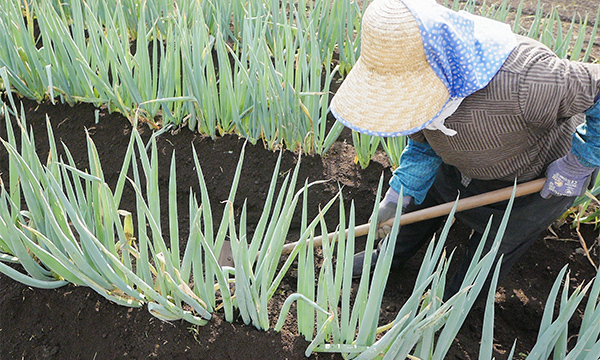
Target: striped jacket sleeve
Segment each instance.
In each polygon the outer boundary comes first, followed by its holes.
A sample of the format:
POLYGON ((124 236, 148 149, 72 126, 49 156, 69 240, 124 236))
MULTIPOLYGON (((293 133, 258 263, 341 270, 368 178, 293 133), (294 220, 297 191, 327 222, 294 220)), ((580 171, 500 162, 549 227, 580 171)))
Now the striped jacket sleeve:
POLYGON ((525 117, 530 124, 543 128, 551 128, 557 125, 557 122, 563 121, 587 110, 594 104, 596 97, 600 91, 600 64, 592 64, 576 62, 561 59, 551 52, 535 52, 531 54, 532 58, 522 59, 527 62, 526 70, 522 73, 519 88, 519 104, 525 117))
POLYGON ((600 64, 595 64, 576 62, 561 59, 549 51, 535 53, 534 58, 527 59, 528 64, 527 69, 522 75, 519 90, 519 98, 520 106, 527 121, 534 126, 542 128, 549 128, 559 125, 560 122, 582 113, 586 113, 586 122, 579 126, 573 136, 571 150, 582 164, 589 167, 600 167, 600 112, 598 103, 600 94, 600 64))

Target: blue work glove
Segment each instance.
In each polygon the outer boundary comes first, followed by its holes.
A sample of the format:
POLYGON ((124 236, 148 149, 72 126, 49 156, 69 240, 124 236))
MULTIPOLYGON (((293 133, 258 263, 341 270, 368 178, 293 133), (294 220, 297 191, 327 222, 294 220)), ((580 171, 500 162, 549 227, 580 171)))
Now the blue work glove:
MULTIPOLYGON (((391 231, 391 227, 386 225, 380 226, 381 223, 394 217, 396 213, 397 208, 399 199, 399 193, 390 187, 386 193, 383 200, 379 204, 377 220, 378 227, 377 234, 377 238, 383 238, 388 235, 391 231)), ((411 196, 405 195, 402 199, 402 208, 403 210, 410 202, 412 200, 411 196)))
POLYGON ((587 185, 589 184, 589 177, 595 169, 590 167, 584 166, 570 150, 566 156, 556 160, 548 166, 546 173, 547 179, 540 194, 544 198, 548 198, 552 195, 565 196, 579 196, 585 193, 587 185))

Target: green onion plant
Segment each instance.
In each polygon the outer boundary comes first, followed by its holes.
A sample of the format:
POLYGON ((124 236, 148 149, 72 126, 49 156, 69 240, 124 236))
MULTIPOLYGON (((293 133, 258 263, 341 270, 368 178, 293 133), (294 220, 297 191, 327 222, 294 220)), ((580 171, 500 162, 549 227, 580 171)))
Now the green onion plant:
MULTIPOLYGON (((7 138, 2 141, 9 154, 10 168, 9 185, 2 184, 0 192, 0 271, 12 278, 31 286, 51 288, 71 283, 90 287, 111 301, 126 306, 147 306, 151 314, 167 321, 181 319, 200 326, 210 320, 214 312, 223 309, 227 321, 233 321, 236 308, 245 322, 263 330, 269 329, 268 306, 286 272, 298 261, 298 292, 287 298, 274 329, 280 330, 293 302, 298 302, 298 331, 310 341, 306 354, 316 351, 338 352, 349 358, 443 358, 493 267, 496 251, 509 215, 510 203, 490 253, 483 254, 483 241, 475 255, 460 291, 446 302, 441 301, 451 255, 446 259, 444 245, 452 221, 447 221, 438 241, 432 241, 426 252, 413 292, 391 324, 378 325, 378 313, 391 263, 395 238, 401 216, 398 212, 391 234, 382 244, 383 256, 379 257, 372 276, 368 256, 357 288, 352 288, 352 259, 354 252, 354 206, 346 222, 346 209, 340 194, 338 238, 322 242, 323 265, 317 267, 313 241, 318 226, 322 235, 328 232, 323 214, 334 204, 335 198, 328 202, 318 217, 310 222, 307 218, 307 185, 295 191, 299 164, 285 179, 278 194, 275 189, 279 172, 279 160, 273 175, 264 210, 254 233, 250 236, 247 230, 245 205, 236 223, 233 209, 243 158, 242 152, 220 226, 214 230, 209 197, 197 154, 193 155, 200 184, 200 195, 191 193, 189 198, 190 226, 187 244, 180 250, 177 197, 176 156, 172 157, 168 188, 166 222, 161 222, 156 135, 146 145, 134 128, 123 162, 123 169, 113 191, 106 184, 95 145, 88 135, 88 170, 78 169, 68 149, 64 147, 64 158, 59 158, 51 126, 47 126, 50 149, 49 159, 43 164, 35 153, 35 140, 23 116, 13 119, 5 106, 7 138), (295 208, 302 197, 301 239, 288 258, 281 263, 281 252, 295 208), (220 267, 217 260, 226 238, 230 239, 236 268, 220 267), (136 205, 132 211, 120 209, 119 204, 127 184, 135 191, 136 205), (13 132, 13 124, 17 125, 18 133, 13 132), (21 268, 6 264, 19 263, 21 268)), ((600 329, 597 325, 600 280, 578 288, 569 296, 569 278, 564 268, 550 294, 540 328, 540 338, 530 355, 540 359, 555 353, 555 358, 586 359, 599 347, 600 329), (588 291, 589 297, 577 343, 567 350, 568 322, 588 291), (562 291, 557 314, 552 311, 562 280, 562 291)), ((494 292, 488 292, 481 355, 490 359, 494 292)), ((366 251, 374 249, 375 224, 367 238, 366 251)), ((496 265, 492 282, 493 289, 499 272, 496 265)), ((378 199, 383 185, 383 177, 378 188, 378 199)))
MULTIPOLYGON (((66 103, 89 102, 122 113, 132 121, 144 121, 156 129, 170 124, 185 125, 213 137, 228 133, 236 133, 254 143, 260 140, 270 149, 284 148, 322 154, 327 149, 343 127, 327 124, 330 85, 339 68, 346 69, 355 61, 361 10, 356 1, 293 1, 203 2, 184 0, 174 4, 164 0, 150 2, 131 0, 97 1, 68 0, 63 2, 48 0, 31 2, 1 0, 0 5, 0 65, 13 88, 22 95, 38 101, 58 99, 66 103), (39 35, 32 31, 37 27, 39 35)), ((5 92, 8 81, 2 81, 5 92)))
MULTIPOLYGON (((360 50, 360 19, 368 3, 352 0, 334 1, 276 1, 220 2, 183 0, 174 4, 164 0, 149 2, 137 0, 90 1, 74 0, 13 1, 0 0, 0 68, 2 72, 2 88, 8 93, 7 84, 21 95, 37 101, 88 102, 122 113, 131 120, 144 121, 156 129, 169 125, 186 126, 212 137, 228 133, 236 133, 254 143, 261 141, 270 149, 283 148, 321 154, 327 151, 343 127, 338 122, 327 123, 331 83, 348 72, 358 58, 360 50)), ((563 58, 585 61, 590 60, 600 15, 600 8, 592 26, 586 14, 583 18, 573 17, 570 24, 562 24, 557 8, 546 14, 540 1, 534 16, 523 16, 521 3, 514 12, 506 0, 499 4, 454 1, 445 5, 507 22, 513 21, 513 31, 541 40, 563 58)), ((367 166, 380 141, 356 134, 353 138, 360 166, 367 166)), ((387 142, 381 145, 395 165, 399 151, 387 142)))
MULTIPOLYGON (((71 283, 92 288, 111 301, 128 306, 148 305, 148 310, 155 316, 165 320, 183 319, 197 325, 204 325, 216 310, 223 309, 226 321, 233 322, 236 308, 245 322, 265 331, 270 327, 268 304, 301 248, 294 249, 284 262, 280 263, 281 254, 298 202, 303 201, 303 212, 307 214, 307 191, 315 182, 296 189, 300 160, 292 173, 288 174, 277 195, 281 154, 274 171, 263 213, 253 234, 248 233, 246 223, 246 208, 244 204, 238 224, 234 216, 234 205, 244 157, 242 151, 219 227, 214 230, 210 199, 197 154, 193 148, 193 159, 198 176, 200 194, 190 193, 189 203, 190 223, 188 239, 182 249, 177 198, 176 155, 172 154, 167 195, 163 200, 160 195, 158 164, 157 132, 146 145, 134 127, 124 158, 121 172, 113 191, 106 183, 95 144, 88 135, 88 170, 78 169, 68 148, 64 147, 64 159, 59 157, 49 120, 47 127, 51 155, 44 164, 35 153, 35 142, 23 116, 11 118, 6 115, 7 138, 2 141, 9 154, 10 182, 1 186, 0 203, 0 271, 16 280, 32 286, 50 288, 71 283), (227 238, 231 244, 235 268, 222 267, 217 261, 227 238), (134 192, 136 205, 133 209, 121 209, 119 205, 126 188, 134 192), (4 263, 21 263, 21 272, 4 263), (167 201, 167 213, 161 213, 161 201, 167 201), (13 133, 13 124, 21 131, 13 133), (17 148, 17 139, 21 139, 21 147, 17 148)), ((307 239, 320 221, 316 219, 311 222, 304 221, 301 231, 301 240, 307 239)), ((333 205, 335 197, 321 208, 321 217, 333 205)))
POLYGON ((381 140, 381 144, 389 160, 391 168, 394 170, 399 167, 400 161, 400 157, 403 151, 406 146, 406 136, 401 136, 399 137, 391 137, 385 138, 381 140))
MULTIPOLYGON (((314 262, 299 263, 299 282, 308 282, 307 287, 299 285, 299 289, 317 289, 317 295, 311 292, 299 294, 297 298, 289 297, 288 301, 300 301, 308 305, 303 307, 298 304, 298 329, 311 343, 307 349, 307 357, 313 351, 338 352, 349 358, 370 359, 379 358, 405 358, 411 353, 414 358, 443 358, 447 352, 494 263, 495 256, 508 218, 509 209, 490 253, 482 254, 484 241, 480 246, 466 277, 460 292, 446 302, 442 301, 449 262, 444 255, 444 244, 452 222, 448 220, 438 242, 432 241, 427 251, 412 294, 399 312, 395 321, 389 325, 378 326, 379 311, 391 264, 395 241, 389 241, 397 236, 401 216, 399 208, 391 234, 383 240, 381 251, 372 276, 369 272, 371 258, 366 256, 361 278, 352 304, 350 300, 354 247, 354 207, 351 206, 347 239, 344 230, 345 221, 341 220, 336 241, 323 241, 323 263, 316 285, 314 276, 302 278, 304 274, 311 274, 310 268, 315 266, 314 262), (317 310, 316 326, 303 326, 300 319, 314 319, 317 310), (434 333, 441 331, 436 344, 434 340, 434 333), (313 338, 314 328, 319 329, 313 338)), ((373 250, 376 226, 372 224, 367 240, 365 250, 368 254, 373 250)), ((285 305, 275 329, 279 330, 284 323, 287 309, 285 305)), ((345 218, 344 205, 340 204, 340 219, 345 218)), ((489 306, 493 306, 494 291, 488 298, 489 306)), ((499 267, 496 267, 494 279, 497 279, 499 267)), ((377 192, 381 192, 383 177, 377 192)), ((375 203, 374 217, 378 207, 375 203)))

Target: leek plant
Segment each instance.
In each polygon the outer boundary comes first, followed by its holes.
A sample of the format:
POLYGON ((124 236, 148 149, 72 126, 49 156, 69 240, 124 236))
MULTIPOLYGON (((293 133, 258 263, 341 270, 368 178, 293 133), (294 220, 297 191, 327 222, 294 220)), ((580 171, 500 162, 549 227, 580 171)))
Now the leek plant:
MULTIPOLYGON (((134 128, 123 162, 123 169, 113 191, 106 185, 95 145, 88 135, 88 170, 79 170, 66 146, 64 160, 59 157, 51 126, 47 127, 51 155, 43 164, 35 153, 35 140, 23 116, 12 119, 5 106, 7 138, 2 141, 9 154, 10 167, 9 184, 2 184, 0 191, 0 271, 16 280, 35 287, 54 288, 70 283, 90 287, 108 299, 124 306, 148 306, 149 312, 163 320, 183 319, 199 326, 210 320, 212 313, 222 308, 228 321, 234 321, 234 310, 238 309, 243 320, 263 330, 269 329, 268 303, 288 270, 298 260, 298 292, 288 297, 281 311, 275 329, 280 330, 293 302, 298 301, 298 331, 310 341, 306 354, 316 351, 339 352, 350 358, 443 358, 492 268, 498 245, 510 211, 511 202, 490 252, 484 255, 482 244, 476 254, 460 291, 445 303, 441 301, 450 259, 446 260, 444 245, 452 221, 447 221, 438 241, 432 241, 427 250, 413 292, 391 324, 378 325, 378 313, 391 263, 395 238, 401 216, 398 212, 391 234, 382 244, 383 254, 377 261, 373 275, 369 274, 369 257, 356 290, 352 288, 352 257, 354 253, 354 205, 346 222, 346 208, 340 194, 338 238, 323 241, 323 264, 316 268, 313 240, 318 226, 323 235, 328 232, 323 215, 334 204, 335 198, 327 203, 318 217, 309 222, 307 216, 308 184, 295 191, 299 165, 284 180, 278 195, 276 189, 281 156, 275 167, 264 210, 251 240, 247 230, 245 205, 237 224, 232 213, 243 160, 242 152, 220 226, 214 230, 209 197, 197 154, 193 154, 200 186, 199 198, 191 192, 189 200, 190 226, 186 247, 180 250, 175 154, 172 158, 167 194, 168 213, 161 215, 158 179, 158 154, 155 135, 146 145, 134 128), (283 263, 279 260, 295 207, 302 197, 301 241, 283 263), (230 239, 236 268, 220 268, 217 259, 226 237, 230 239), (127 182, 135 193, 137 205, 132 212, 120 209, 119 205, 127 182), (18 124, 20 143, 18 148, 12 124, 18 124), (22 270, 6 263, 19 263, 22 270), (351 302, 352 290, 357 293, 351 302)), ((569 277, 565 268, 561 271, 550 293, 540 327, 539 340, 530 353, 530 358, 590 359, 600 346, 599 307, 600 278, 569 293, 569 277), (568 323, 585 294, 589 295, 576 345, 567 352, 568 323), (560 302, 555 315, 553 303, 560 302), (557 297, 562 284, 562 296, 557 297)), ((493 292, 499 269, 496 265, 487 303, 480 358, 491 360, 493 331, 493 292)), ((367 239, 366 252, 374 248, 375 225, 372 225, 367 239)), ((383 177, 376 192, 381 195, 383 177)))
POLYGON ((400 157, 406 145, 406 139, 405 135, 400 137, 390 137, 382 139, 381 144, 389 160, 391 168, 395 169, 399 166, 400 162, 400 157))
POLYGON ((41 101, 45 98, 48 87, 48 83, 43 71, 45 64, 41 62, 35 44, 33 29, 33 16, 29 7, 24 10, 24 15, 19 2, 11 1, 2 1, 0 8, 0 67, 4 72, 2 87, 8 92, 11 85, 20 94, 34 100, 41 101))
MULTIPOLYGON (((204 325, 216 310, 223 309, 227 321, 235 321, 234 313, 237 309, 244 321, 264 330, 270 329, 268 303, 300 251, 298 246, 281 266, 281 254, 298 203, 302 201, 304 214, 308 212, 307 192, 312 183, 296 189, 300 160, 292 173, 288 174, 277 195, 281 154, 274 170, 262 216, 250 240, 246 225, 246 208, 244 204, 238 225, 233 211, 244 155, 242 151, 219 227, 214 229, 210 200, 197 154, 193 149, 193 159, 198 176, 200 195, 190 192, 189 205, 190 221, 188 238, 184 248, 180 248, 181 237, 178 218, 176 162, 174 153, 171 159, 167 196, 161 199, 158 172, 157 132, 146 145, 134 126, 123 161, 123 167, 113 191, 106 183, 95 144, 88 135, 88 170, 78 170, 68 148, 64 147, 65 159, 59 158, 51 126, 47 124, 50 152, 47 163, 42 163, 35 152, 35 142, 23 116, 11 119, 5 107, 7 139, 2 141, 9 154, 10 177, 8 187, 2 184, 0 191, 0 271, 16 280, 32 286, 50 288, 62 286, 68 283, 90 287, 111 301, 127 306, 141 306, 147 303, 149 312, 163 320, 183 319, 197 325, 204 325), (227 237, 231 243, 236 268, 220 267, 218 259, 227 237), (134 210, 119 209, 119 205, 127 185, 133 190, 136 202, 134 210), (9 267, 7 263, 21 263, 22 271, 9 267), (161 201, 167 201, 167 213, 161 213, 161 201), (18 124, 19 138, 13 131, 13 124, 18 124), (21 139, 21 147, 17 148, 17 138, 21 139)), ((307 239, 320 221, 316 219, 309 223, 305 218, 301 231, 301 239, 307 239)), ((335 196, 320 210, 323 215, 335 201, 335 196)))
MULTIPOLYGON (((281 330, 292 302, 298 302, 297 310, 298 330, 310 343, 306 351, 306 357, 313 352, 338 352, 346 358, 366 359, 443 359, 478 296, 485 280, 493 270, 491 284, 487 294, 479 359, 492 359, 494 304, 495 294, 502 256, 494 267, 494 261, 507 223, 514 198, 513 194, 490 251, 483 255, 484 240, 480 243, 459 292, 445 302, 441 301, 445 286, 445 280, 452 254, 446 259, 444 244, 452 222, 447 220, 438 240, 432 240, 426 252, 412 293, 399 311, 394 322, 378 327, 378 315, 393 254, 394 242, 389 240, 397 236, 400 213, 400 208, 390 235, 383 240, 381 255, 377 260, 373 274, 369 275, 370 257, 366 257, 358 287, 352 288, 352 259, 354 252, 354 206, 350 207, 348 232, 345 231, 345 208, 340 200, 340 223, 336 230, 337 238, 323 241, 323 260, 317 282, 314 271, 315 263, 310 240, 302 244, 307 247, 298 263, 298 293, 287 298, 274 330, 281 330), (350 303, 351 291, 355 291, 354 303, 350 303)), ((588 360, 595 359, 600 348, 600 327, 597 320, 600 315, 598 301, 600 290, 600 276, 590 284, 578 286, 570 295, 569 277, 565 266, 558 276, 547 300, 536 343, 527 358, 536 359, 573 359, 588 360), (568 323, 586 294, 588 298, 576 344, 567 352, 568 323), (562 291, 556 315, 554 311, 562 283, 562 291)), ((366 253, 373 250, 375 229, 372 227, 367 238, 366 253)), ((491 223, 491 218, 482 238, 487 238, 491 223)), ((515 351, 514 344, 508 358, 512 358, 515 351)), ((326 233, 326 226, 322 220, 322 232, 326 233)), ((454 208, 448 218, 453 218, 454 208)), ((374 217, 378 207, 375 203, 374 217)))
POLYGON ((342 129, 339 125, 329 129, 327 124, 329 88, 338 68, 331 65, 335 56, 340 67, 347 70, 356 58, 357 36, 361 10, 355 1, 332 2, 324 0, 296 3, 291 1, 201 2, 186 0, 174 3, 164 0, 149 2, 136 0, 92 1, 70 0, 61 3, 50 0, 30 2, 1 0, 0 5, 0 66, 13 87, 21 94, 38 101, 59 99, 70 104, 83 101, 108 106, 110 111, 119 111, 132 120, 143 120, 156 129, 169 124, 189 126, 213 137, 228 133, 236 133, 253 143, 262 140, 268 148, 302 149, 308 153, 326 151, 342 129), (36 24, 40 34, 34 37, 33 30, 36 24))
MULTIPOLYGON (((279 265, 282 249, 289 230, 295 208, 301 195, 303 199, 303 219, 306 220, 307 204, 307 191, 311 184, 306 184, 296 193, 295 188, 300 161, 296 166, 292 175, 288 174, 285 179, 275 203, 272 204, 279 166, 280 157, 274 171, 270 189, 265 206, 257 227, 250 241, 246 229, 246 208, 244 203, 238 231, 233 220, 233 215, 229 216, 230 224, 231 245, 235 267, 234 271, 235 295, 242 319, 247 324, 251 323, 259 329, 266 330, 270 329, 268 302, 274 294, 283 278, 293 263, 307 237, 311 234, 318 223, 318 219, 313 220, 310 224, 303 220, 300 231, 301 235, 300 244, 292 252, 281 267, 279 265)), ((321 210, 321 215, 327 212, 334 202, 335 196, 321 210)))
MULTIPOLYGON (((136 0, 92 1, 70 0, 60 3, 50 0, 27 2, 0 0, 0 65, 5 92, 9 83, 19 94, 38 101, 57 99, 72 104, 83 101, 108 106, 109 111, 119 111, 132 120, 143 120, 155 128, 184 125, 212 137, 228 133, 236 133, 254 143, 261 141, 269 148, 301 149, 305 152, 325 153, 344 127, 338 123, 327 125, 331 81, 339 75, 345 75, 359 57, 360 39, 360 19, 368 3, 351 0, 335 1, 270 1, 254 0, 246 2, 179 1, 175 4, 166 0, 150 2, 136 0), (32 33, 36 24, 40 35, 32 33)), ((536 14, 530 19, 522 16, 522 4, 514 12, 513 31, 541 40, 562 57, 585 61, 590 59, 592 40, 597 32, 600 11, 589 36, 588 16, 582 19, 573 18, 570 25, 563 25, 555 8, 546 16, 540 2, 536 14)), ((507 22, 513 13, 506 0, 497 6, 456 1, 445 5, 507 22)), ((367 166, 380 140, 353 135, 358 160, 362 167, 367 166)), ((392 164, 397 163, 398 143, 394 147, 384 146, 392 164)))
MULTIPOLYGON (((312 261, 298 262, 299 289, 309 289, 287 300, 274 330, 281 329, 289 308, 288 302, 298 301, 298 327, 301 334, 312 341, 306 351, 307 357, 313 351, 340 352, 347 358, 368 359, 383 358, 427 358, 440 359, 444 357, 479 293, 494 264, 494 260, 510 213, 511 201, 490 251, 483 255, 483 240, 476 253, 463 283, 461 291, 446 302, 441 301, 444 292, 446 276, 450 260, 445 258, 444 244, 452 222, 447 220, 439 241, 432 241, 428 248, 412 293, 392 323, 378 327, 378 315, 394 251, 395 239, 398 233, 401 208, 398 208, 391 234, 383 240, 381 254, 376 263, 374 271, 370 276, 371 258, 366 256, 361 277, 353 303, 350 302, 354 245, 354 207, 351 206, 347 239, 345 235, 344 206, 340 204, 340 224, 336 231, 338 235, 336 242, 323 240, 323 262, 317 284, 311 270, 316 264, 312 261), (304 319, 314 319, 317 310, 316 326, 304 319), (433 335, 439 331, 437 341, 433 335), (316 298, 312 289, 317 288, 316 298), (314 328, 318 329, 313 339, 314 328)), ((365 251, 369 253, 373 250, 376 226, 372 223, 367 240, 365 251)), ((490 291, 487 296, 488 308, 493 307, 495 291, 490 291)), ((492 284, 494 290, 499 272, 499 266, 495 268, 492 284)), ((492 332, 493 323, 488 317, 486 332, 492 332)), ((378 204, 375 204, 373 217, 377 215, 378 204)), ((491 344, 486 344, 487 351, 491 353, 491 344)), ((383 177, 377 193, 381 193, 383 177)), ((489 231, 490 222, 483 238, 489 231)))
MULTIPOLYGON (((45 166, 36 156, 33 137, 27 132, 24 120, 19 120, 22 146, 19 152, 15 145, 11 122, 7 120, 8 141, 2 141, 9 153, 12 171, 9 191, 3 185, 0 205, 3 216, 0 234, 3 258, 23 264, 24 273, 2 267, 3 272, 17 280, 37 286, 51 287, 63 285, 67 282, 90 287, 111 301, 127 306, 140 306, 147 303, 150 312, 163 319, 184 319, 195 324, 205 324, 211 317, 203 300, 199 298, 181 278, 177 266, 172 266, 171 255, 160 237, 160 231, 153 216, 148 216, 149 208, 143 201, 139 206, 142 210, 138 216, 143 221, 148 221, 152 230, 153 244, 144 243, 146 233, 142 232, 134 239, 130 214, 122 224, 117 206, 125 183, 125 172, 122 173, 114 193, 105 183, 97 152, 92 140, 88 137, 88 151, 89 171, 83 171, 76 168, 69 151, 65 148, 66 161, 56 158, 56 147, 50 125, 48 124, 51 154, 45 166), (21 204, 14 201, 19 187, 27 209, 20 209, 21 204), (15 173, 18 181, 12 183, 15 173)), ((125 163, 130 164, 136 138, 132 137, 126 156, 125 163)))
POLYGON ((570 24, 563 24, 557 7, 553 7, 546 13, 542 2, 538 1, 534 15, 529 17, 522 17, 523 2, 522 1, 514 11, 506 0, 498 5, 492 4, 487 5, 485 2, 479 7, 475 1, 462 2, 455 0, 451 4, 446 0, 444 5, 456 10, 463 10, 500 21, 513 23, 513 32, 528 36, 541 42, 550 48, 561 58, 567 58, 574 61, 589 61, 592 52, 600 18, 600 6, 592 24, 589 23, 589 14, 585 14, 583 18, 577 15, 572 17, 570 24))
POLYGON ((68 6, 58 5, 50 1, 32 2, 30 7, 24 1, 24 12, 18 2, 3 1, 0 24, 4 29, 2 43, 6 45, 6 54, 0 57, 0 66, 6 67, 12 84, 25 96, 41 101, 48 96, 53 100, 55 96, 71 104, 81 101, 93 103, 98 106, 106 103, 111 111, 118 110, 131 119, 141 111, 152 126, 159 127, 154 121, 161 106, 163 111, 160 116, 169 123, 175 118, 182 118, 180 107, 190 99, 181 96, 181 82, 176 80, 179 76, 178 56, 180 43, 172 28, 172 21, 165 25, 155 19, 146 19, 145 2, 132 5, 141 9, 135 23, 136 28, 132 29, 131 8, 113 5, 106 2, 92 1, 88 2, 71 1, 68 6), (130 39, 135 34, 139 35, 135 40, 137 51, 133 55, 130 50, 130 39), (40 31, 39 40, 33 37, 34 18, 40 31), (154 54, 151 59, 147 51, 148 43, 153 45, 154 54), (164 28, 171 35, 166 38, 157 28, 164 28), (160 54, 163 60, 160 67, 156 61, 160 54), (31 90, 27 92, 22 85, 24 81, 31 90), (19 53, 23 54, 18 59, 13 56, 19 53), (13 23, 11 19, 20 19, 13 23))
MULTIPOLYGON (((554 359, 565 359, 567 351, 568 330, 567 323, 576 310, 578 305, 593 283, 589 283, 584 287, 579 285, 570 296, 568 293, 570 283, 568 274, 565 276, 567 270, 565 266, 559 274, 552 288, 549 296, 547 300, 538 335, 538 340, 536 344, 529 354, 528 359, 546 359, 554 352, 554 359), (559 310, 559 315, 553 320, 554 303, 555 303, 561 283, 564 280, 562 295, 560 299, 559 310)), ((591 334, 585 334, 585 332, 578 337, 583 345, 578 346, 569 354, 571 358, 576 358, 583 352, 588 352, 590 348, 584 350, 591 334)), ((590 305, 594 306, 598 298, 590 300, 590 305)), ((598 333, 596 332, 596 340, 598 333)))
POLYGON ((191 97, 197 101, 188 103, 190 107, 185 121, 190 128, 215 138, 217 134, 219 116, 217 112, 219 107, 219 95, 212 53, 216 39, 209 32, 200 6, 192 11, 188 12, 184 21, 177 22, 179 35, 183 45, 181 46, 182 70, 188 75, 182 78, 185 95, 191 97), (185 26, 187 21, 192 24, 189 29, 185 26))
MULTIPOLYGON (((188 239, 181 261, 179 255, 179 242, 175 156, 172 157, 169 186, 169 243, 164 239, 160 221, 160 202, 158 180, 158 155, 154 136, 150 143, 150 156, 146 155, 145 146, 135 131, 133 135, 138 149, 138 157, 130 157, 134 176, 132 184, 136 192, 138 223, 137 233, 138 237, 137 253, 140 260, 137 268, 139 276, 147 282, 153 282, 158 289, 184 288, 188 296, 202 300, 207 312, 211 313, 222 307, 227 321, 234 322, 234 311, 238 309, 244 322, 264 330, 269 330, 268 303, 294 260, 293 252, 282 267, 278 268, 281 251, 289 230, 293 214, 301 194, 306 193, 310 185, 306 185, 295 193, 300 161, 292 174, 286 178, 275 200, 280 160, 276 164, 262 216, 249 243, 246 227, 246 209, 243 205, 238 228, 235 223, 233 208, 240 179, 244 155, 242 151, 219 227, 214 229, 209 197, 197 153, 193 150, 193 157, 199 180, 201 206, 197 201, 195 194, 190 194, 189 204, 191 220, 188 239), (235 268, 220 267, 218 259, 227 237, 230 241, 235 268), (136 162, 139 157, 145 180, 146 200, 140 189, 142 174, 138 174, 136 162), (151 267, 146 264, 160 264, 160 271, 151 267)), ((167 320, 174 319, 178 315, 164 309, 158 304, 153 304, 152 314, 167 320)), ((174 298, 180 301, 187 300, 179 291, 174 298)), ((316 220, 302 232, 308 233, 316 224, 316 220)), ((326 211, 336 199, 332 199, 322 210, 326 211)), ((304 197, 304 210, 308 205, 304 197)), ((123 173, 128 169, 125 163, 123 173)))
POLYGON ((353 131, 352 135, 354 146, 356 153, 355 163, 358 163, 364 170, 368 165, 373 156, 376 152, 382 139, 382 138, 377 136, 373 136, 353 131))

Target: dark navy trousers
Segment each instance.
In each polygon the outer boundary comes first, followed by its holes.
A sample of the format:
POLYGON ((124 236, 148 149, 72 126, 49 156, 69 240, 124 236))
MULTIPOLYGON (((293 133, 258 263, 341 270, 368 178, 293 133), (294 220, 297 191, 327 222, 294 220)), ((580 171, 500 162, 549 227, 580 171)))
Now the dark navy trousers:
MULTIPOLYGON (((504 277, 515 263, 544 231, 572 205, 576 197, 567 197, 553 196, 544 200, 538 192, 530 195, 520 197, 515 199, 508 222, 496 259, 503 253, 500 278, 504 277)), ((487 237, 483 254, 488 252, 495 238, 498 228, 509 202, 506 201, 456 213, 455 218, 473 230, 469 239, 464 239, 467 243, 466 252, 460 262, 458 269, 447 282, 444 301, 459 291, 473 256, 480 242, 489 220, 493 216, 491 231, 487 237)), ((415 211, 455 200, 460 192, 460 199, 515 185, 511 182, 473 180, 466 187, 461 184, 461 173, 455 168, 443 163, 433 184, 422 204, 418 205, 412 203, 407 206, 405 212, 415 211)), ((393 266, 400 266, 416 253, 424 244, 429 242, 435 233, 442 225, 446 217, 432 219, 402 226, 397 237, 393 266)), ((493 267, 486 284, 480 294, 480 298, 487 295, 493 271, 493 267)))

